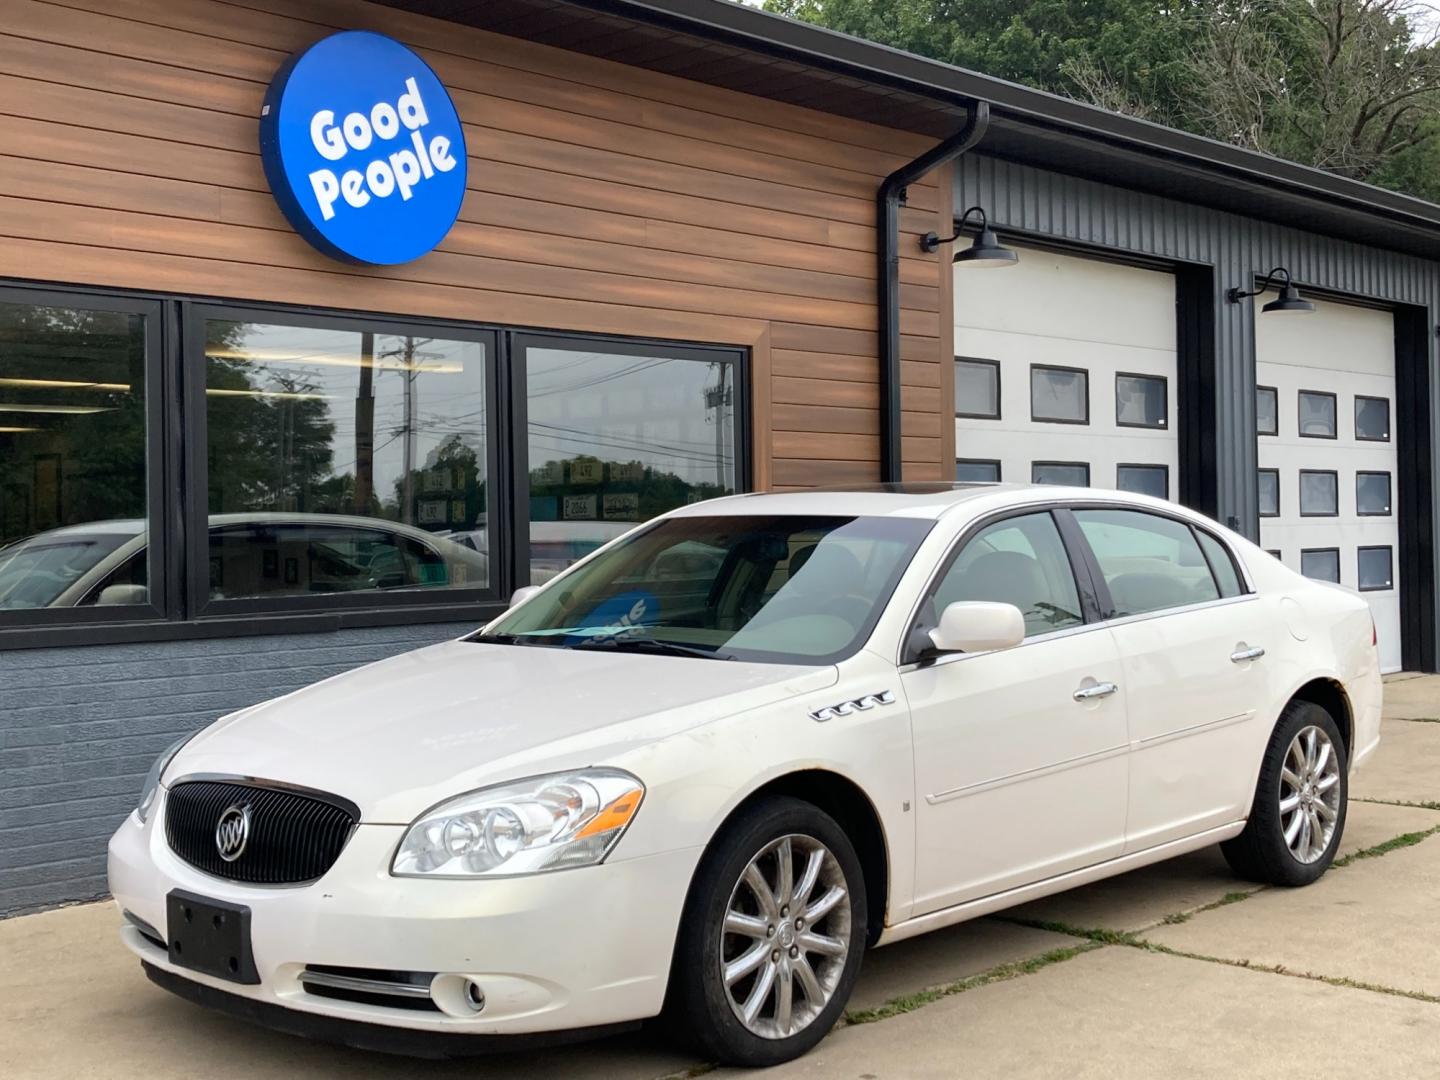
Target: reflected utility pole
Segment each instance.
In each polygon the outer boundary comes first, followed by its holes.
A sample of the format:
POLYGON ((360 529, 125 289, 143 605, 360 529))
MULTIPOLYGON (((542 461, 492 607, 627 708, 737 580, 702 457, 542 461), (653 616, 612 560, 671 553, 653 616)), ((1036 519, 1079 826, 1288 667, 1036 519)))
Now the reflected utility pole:
POLYGON ((355 412, 355 445, 356 465, 353 504, 354 512, 368 517, 373 490, 374 410, 374 333, 365 331, 361 335, 360 369, 355 412))
POLYGON ((414 476, 415 426, 414 407, 415 353, 415 338, 406 336, 402 351, 402 374, 404 390, 403 415, 403 496, 402 521, 407 524, 414 524, 414 476))

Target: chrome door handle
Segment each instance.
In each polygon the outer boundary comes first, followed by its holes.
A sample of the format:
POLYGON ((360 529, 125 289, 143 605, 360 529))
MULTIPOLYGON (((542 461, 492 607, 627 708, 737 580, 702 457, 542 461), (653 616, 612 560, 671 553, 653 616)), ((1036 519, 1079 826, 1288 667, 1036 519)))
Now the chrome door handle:
POLYGON ((1262 658, 1265 654, 1265 649, 1262 647, 1251 647, 1238 650, 1231 654, 1230 660, 1235 663, 1243 663, 1247 661, 1262 658))
POLYGON ((1092 685, 1082 687, 1074 691, 1072 696, 1075 701, 1079 702, 1106 697, 1115 694, 1118 690, 1118 686, 1112 682, 1100 682, 1092 685))

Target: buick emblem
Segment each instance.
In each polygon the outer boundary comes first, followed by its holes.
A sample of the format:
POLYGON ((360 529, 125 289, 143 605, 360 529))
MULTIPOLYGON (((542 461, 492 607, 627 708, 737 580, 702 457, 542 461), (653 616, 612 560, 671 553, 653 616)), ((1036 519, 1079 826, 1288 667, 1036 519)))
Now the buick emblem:
POLYGON ((226 809, 220 817, 215 830, 215 839, 217 850, 221 858, 227 863, 234 862, 244 853, 250 836, 251 818, 251 808, 249 804, 235 804, 226 809))

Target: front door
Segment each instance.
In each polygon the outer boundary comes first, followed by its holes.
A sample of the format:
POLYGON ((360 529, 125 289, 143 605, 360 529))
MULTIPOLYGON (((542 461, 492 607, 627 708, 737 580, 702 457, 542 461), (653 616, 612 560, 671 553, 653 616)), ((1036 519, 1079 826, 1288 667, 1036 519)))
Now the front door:
POLYGON ((1127 852, 1141 850, 1243 818, 1252 790, 1254 772, 1246 767, 1257 745, 1254 727, 1265 715, 1267 661, 1263 650, 1275 647, 1273 623, 1262 600, 1244 591, 1235 563, 1226 546, 1210 532, 1169 516, 1130 509, 1077 507, 1073 514, 1092 551, 1105 585, 1102 599, 1122 664, 1131 742, 1127 852))
POLYGON ((1122 851, 1126 810, 1127 731, 1120 661, 1108 630, 1086 624, 1072 561, 1051 512, 1039 511, 1006 518, 987 526, 964 542, 927 601, 936 613, 957 600, 1012 602, 1024 613, 1028 637, 1021 646, 991 653, 947 655, 901 675, 912 715, 916 786, 916 915, 1109 859, 1122 851))

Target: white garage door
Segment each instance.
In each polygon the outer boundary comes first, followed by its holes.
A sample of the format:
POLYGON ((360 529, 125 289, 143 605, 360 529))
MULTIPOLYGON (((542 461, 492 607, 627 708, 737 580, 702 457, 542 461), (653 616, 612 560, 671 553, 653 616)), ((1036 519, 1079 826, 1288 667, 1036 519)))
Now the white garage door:
POLYGON ((1393 428, 1395 384, 1393 316, 1388 312, 1318 301, 1312 314, 1255 315, 1261 544, 1294 570, 1361 590, 1374 611, 1383 669, 1398 670, 1401 665, 1396 494, 1396 453, 1393 428))
POLYGON ((957 479, 1065 483, 1143 492, 1174 499, 1177 485, 1175 280, 1172 274, 1022 248, 1018 265, 987 273, 958 267, 955 273, 955 386, 957 479))

